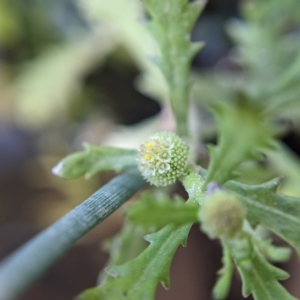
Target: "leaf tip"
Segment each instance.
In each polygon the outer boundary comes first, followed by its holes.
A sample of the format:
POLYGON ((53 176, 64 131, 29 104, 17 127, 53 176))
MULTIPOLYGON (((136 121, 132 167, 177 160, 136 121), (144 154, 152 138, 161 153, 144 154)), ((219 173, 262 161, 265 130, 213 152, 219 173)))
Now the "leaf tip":
POLYGON ((144 236, 144 240, 150 243, 152 242, 152 239, 151 235, 153 234, 148 234, 144 236))
POLYGON ((204 8, 208 1, 209 0, 194 0, 196 1, 192 1, 190 4, 190 5, 192 8, 197 7, 198 7, 199 11, 199 15, 204 8))
POLYGON ((280 176, 272 180, 267 183, 266 182, 266 187, 271 191, 276 192, 279 187, 283 181, 284 180, 284 176, 280 176))
POLYGON ((63 173, 63 163, 61 160, 59 163, 55 165, 52 169, 52 173, 57 176, 62 177, 63 173))
POLYGON ((117 266, 113 266, 111 267, 105 268, 105 272, 111 276, 115 278, 117 278, 121 276, 121 273, 119 271, 117 266))
POLYGON ((163 278, 161 280, 161 284, 162 284, 164 288, 168 290, 170 287, 170 279, 168 274, 163 278))

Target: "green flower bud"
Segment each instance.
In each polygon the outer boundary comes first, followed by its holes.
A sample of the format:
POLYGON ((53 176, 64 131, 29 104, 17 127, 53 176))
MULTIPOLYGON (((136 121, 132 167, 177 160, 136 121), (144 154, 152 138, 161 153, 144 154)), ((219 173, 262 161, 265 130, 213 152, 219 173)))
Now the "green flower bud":
POLYGON ((244 208, 236 196, 228 192, 224 191, 218 191, 206 197, 200 210, 200 219, 202 222, 202 228, 211 238, 222 237, 228 237, 232 236, 240 230, 242 226, 245 215, 245 210, 244 208))
POLYGON ((170 132, 161 132, 155 134, 150 137, 140 146, 137 161, 139 170, 144 178, 151 184, 158 186, 166 186, 175 183, 176 179, 184 173, 185 168, 188 157, 188 148, 181 138, 170 132))

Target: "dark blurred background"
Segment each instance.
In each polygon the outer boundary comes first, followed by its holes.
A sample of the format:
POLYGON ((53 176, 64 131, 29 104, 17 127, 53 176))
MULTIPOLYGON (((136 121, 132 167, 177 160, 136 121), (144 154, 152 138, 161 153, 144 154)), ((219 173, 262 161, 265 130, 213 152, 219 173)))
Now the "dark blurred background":
MULTIPOLYGON (((4 258, 19 246, 69 211, 111 178, 114 174, 107 173, 96 176, 89 180, 79 179, 72 181, 65 181, 52 175, 51 168, 62 158, 69 153, 80 150, 83 141, 98 144, 111 143, 131 147, 136 145, 155 119, 162 111, 164 105, 154 97, 141 93, 134 83, 142 70, 129 49, 109 38, 110 30, 104 34, 105 38, 94 38, 98 29, 93 20, 77 1, 67 0, 0 0, 0 259, 4 258)), ((26 300, 63 300, 74 299, 78 293, 89 287, 95 286, 98 275, 109 255, 101 249, 101 241, 118 231, 122 223, 122 211, 118 211, 76 244, 72 250, 56 264, 32 287, 19 299, 26 300)), ((157 299, 199 299, 206 300, 211 299, 211 291, 216 278, 216 272, 221 266, 221 249, 217 242, 211 241, 195 226, 191 232, 187 247, 179 249, 171 269, 171 288, 169 292, 158 287, 157 299)), ((226 32, 226 23, 233 18, 243 19, 238 0, 210 0, 195 27, 192 36, 193 41, 206 41, 206 47, 194 58, 193 67, 194 72, 215 72, 215 68, 232 54, 234 43, 226 32)), ((284 266, 293 276, 284 283, 295 296, 300 297, 300 291, 296 278, 300 276, 295 257, 284 266)), ((295 154, 300 155, 299 134, 293 127, 281 138, 295 154)), ((236 276, 228 299, 241 299, 240 279, 236 276)), ((205 134, 204 142, 216 142, 216 134, 205 134)), ((229 63, 225 67, 232 70, 240 70, 239 64, 229 63)))

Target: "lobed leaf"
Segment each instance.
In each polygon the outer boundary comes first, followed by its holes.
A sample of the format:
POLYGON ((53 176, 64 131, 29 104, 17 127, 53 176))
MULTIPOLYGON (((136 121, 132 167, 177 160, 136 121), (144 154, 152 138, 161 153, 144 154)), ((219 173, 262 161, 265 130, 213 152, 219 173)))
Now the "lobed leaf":
POLYGON ((122 171, 131 167, 136 166, 136 159, 137 151, 135 150, 118 148, 110 147, 100 147, 88 144, 84 144, 85 150, 69 155, 57 164, 51 171, 56 175, 66 179, 74 179, 79 177, 84 176, 88 178, 94 175, 99 172, 104 171, 108 171, 112 170, 118 172, 122 171))
POLYGON ((272 137, 273 133, 269 125, 266 121, 264 113, 261 107, 255 103, 251 102, 246 99, 240 99, 228 105, 223 104, 216 107, 215 110, 219 127, 218 145, 210 148, 210 162, 206 179, 205 184, 207 184, 212 181, 215 181, 222 184, 234 176, 233 172, 238 165, 252 156, 256 150, 270 146, 272 142, 272 137))
POLYGON ((186 125, 187 123, 189 94, 190 68, 191 58, 201 49, 201 44, 190 43, 190 33, 195 22, 204 6, 206 2, 205 0, 191 2, 187 0, 142 0, 152 18, 150 27, 157 41, 160 51, 161 56, 157 63, 165 77, 169 87, 170 98, 176 121, 179 135, 188 136, 186 125))
POLYGON ((243 21, 232 20, 227 27, 229 34, 237 45, 237 57, 244 70, 245 80, 241 87, 244 92, 255 101, 263 103, 268 111, 268 115, 276 119, 280 118, 297 119, 297 114, 299 117, 299 103, 298 99, 299 91, 299 85, 298 83, 300 74, 299 69, 300 58, 299 45, 299 31, 292 39, 289 34, 285 29, 288 24, 296 24, 299 26, 299 16, 300 2, 296 0, 278 1, 280 0, 264 1, 259 1, 255 0, 250 2, 243 2, 241 6, 241 12, 243 21))
POLYGON ((219 273, 219 277, 213 289, 213 295, 215 300, 221 300, 225 299, 228 295, 230 288, 230 286, 234 269, 234 264, 230 254, 230 252, 227 245, 226 244, 222 244, 223 248, 223 255, 222 259, 223 267, 219 270, 218 275, 219 273))
POLYGON ((226 185, 229 189, 239 194, 239 198, 247 209, 247 219, 254 224, 261 224, 280 236, 293 246, 297 251, 300 256, 300 199, 295 198, 275 193, 280 182, 280 179, 276 179, 267 183, 255 186, 251 186, 235 182, 231 182, 226 185))
MULTIPOLYGON (((104 249, 108 251, 110 255, 108 262, 106 264, 106 268, 111 266, 123 264, 133 259, 141 253, 146 247, 147 243, 143 238, 146 232, 143 228, 139 227, 134 224, 130 222, 125 222, 120 232, 111 238, 104 242, 104 249)), ((114 279, 106 273, 108 272, 102 271, 99 276, 99 282, 103 283, 108 280, 114 279)))
POLYGON ((177 197, 173 201, 165 194, 154 195, 154 194, 149 192, 142 195, 139 201, 129 206, 127 210, 127 218, 134 223, 140 225, 144 228, 152 228, 159 229, 169 224, 183 225, 184 224, 198 221, 197 213, 199 208, 200 207, 193 202, 185 203, 181 198, 177 197))
POLYGON ((257 247, 260 253, 267 259, 274 262, 285 262, 289 260, 291 256, 292 252, 290 248, 286 247, 280 247, 272 245, 272 243, 271 239, 261 239, 258 237, 254 236, 254 240, 257 247))
POLYGON ((242 278, 243 284, 243 289, 242 291, 244 298, 252 294, 256 300, 297 300, 293 296, 288 293, 278 281, 287 279, 290 276, 286 272, 270 264, 259 252, 254 245, 250 237, 248 237, 247 245, 249 248, 249 256, 241 258, 239 251, 234 244, 230 243, 229 246, 234 259, 242 278))
POLYGON ((282 142, 278 142, 276 148, 271 150, 266 153, 268 161, 269 161, 271 166, 275 169, 276 173, 284 177, 284 184, 279 188, 283 193, 293 197, 297 197, 297 195, 300 195, 300 184, 299 186, 300 178, 300 162, 299 158, 296 153, 287 146, 282 142))
POLYGON ((187 224, 177 227, 170 225, 166 226, 157 232, 146 236, 145 239, 151 243, 138 257, 131 261, 120 266, 110 268, 107 272, 115 278, 109 281, 102 286, 90 289, 81 294, 79 300, 109 300, 113 299, 118 300, 154 300, 156 289, 159 282, 162 282, 165 287, 169 287, 169 270, 172 259, 179 245, 185 243, 191 224, 187 224))

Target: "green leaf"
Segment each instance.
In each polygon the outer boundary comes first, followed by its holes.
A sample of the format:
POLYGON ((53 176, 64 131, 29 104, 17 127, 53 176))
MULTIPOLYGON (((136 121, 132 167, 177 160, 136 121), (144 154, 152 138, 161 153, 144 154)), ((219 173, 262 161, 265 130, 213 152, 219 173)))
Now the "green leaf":
POLYGON ((239 194, 239 199, 247 209, 247 219, 252 223, 257 224, 261 224, 280 236, 293 246, 297 251, 300 256, 300 199, 295 198, 275 193, 280 182, 280 179, 276 179, 264 184, 252 186, 235 182, 229 182, 226 187, 239 194))
POLYGON ((15 106, 17 120, 27 127, 34 128, 40 128, 49 124, 49 123, 60 119, 57 117, 64 117, 71 102, 81 89, 83 78, 88 74, 97 66, 101 65, 102 61, 107 54, 114 48, 115 42, 105 38, 104 33, 99 35, 91 35, 76 39, 71 42, 65 42, 53 47, 49 48, 24 66, 15 81, 17 94, 15 106))
POLYGON ((234 240, 229 241, 228 246, 234 259, 243 280, 243 296, 246 297, 252 293, 256 300, 294 300, 296 299, 287 292, 278 281, 286 279, 290 276, 286 272, 270 264, 259 252, 256 248, 250 236, 243 232, 244 236, 234 240))
POLYGON ((280 190, 285 194, 295 197, 300 194, 300 184, 299 186, 300 178, 300 162, 299 158, 296 153, 282 143, 278 143, 276 149, 271 149, 273 150, 267 152, 267 158, 270 163, 271 167, 275 169, 276 173, 284 177, 284 185, 280 186, 280 190))
POLYGON ((191 3, 187 0, 142 0, 152 18, 150 29, 151 29, 157 41, 161 53, 161 57, 157 64, 161 69, 165 77, 169 87, 170 99, 175 116, 178 129, 179 136, 188 136, 187 128, 188 108, 189 97, 190 65, 192 58, 200 49, 202 45, 191 43, 190 38, 190 33, 194 24, 203 8, 206 1, 195 1, 191 3))
POLYGON ((189 199, 201 205, 202 203, 203 197, 205 196, 205 192, 203 191, 203 187, 204 181, 203 177, 196 172, 195 171, 191 171, 190 173, 185 176, 184 175, 181 179, 182 183, 187 192, 189 196, 189 199))
POLYGON ((187 203, 183 201, 180 197, 176 197, 173 201, 165 194, 156 194, 149 192, 143 194, 141 198, 135 203, 129 206, 127 210, 127 218, 131 221, 140 225, 145 228, 152 228, 157 230, 169 224, 173 224, 180 225, 184 224, 198 221, 197 213, 199 208, 199 206, 192 202, 187 203))
POLYGON ((285 262, 289 260, 291 256, 293 250, 289 247, 285 247, 275 246, 272 244, 272 240, 273 239, 269 238, 270 234, 270 230, 260 225, 253 229, 249 223, 250 222, 246 222, 246 225, 244 222, 244 229, 248 228, 247 229, 246 231, 251 235, 256 246, 259 251, 264 257, 270 261, 275 262, 285 262))
POLYGON ((111 268, 107 271, 116 278, 109 281, 102 286, 85 291, 79 298, 81 300, 131 300, 154 300, 156 289, 159 282, 162 282, 165 287, 169 287, 169 270, 172 259, 179 245, 185 242, 191 226, 191 224, 179 226, 178 228, 173 225, 168 225, 157 232, 146 236, 146 240, 151 244, 135 259, 123 265, 111 268))
POLYGON ((139 0, 78 0, 79 6, 87 19, 91 21, 91 26, 95 26, 95 21, 98 26, 104 30, 108 27, 107 37, 111 40, 116 41, 120 45, 127 49, 129 53, 131 53, 133 59, 141 69, 142 75, 140 82, 144 91, 160 100, 165 98, 167 93, 167 88, 162 75, 149 59, 149 57, 156 55, 157 50, 154 45, 152 38, 146 28, 141 24, 145 18, 145 14, 143 9, 139 0))
POLYGON ((212 181, 215 181, 222 184, 233 177, 233 172, 239 164, 253 156, 255 150, 265 148, 271 145, 271 138, 273 134, 268 123, 261 107, 255 103, 251 102, 246 99, 240 99, 228 105, 223 103, 216 107, 215 110, 219 127, 219 138, 218 145, 214 147, 210 147, 210 162, 206 179, 206 184, 212 181))
POLYGON ((51 171, 56 175, 66 179, 74 179, 83 176, 89 178, 97 173, 101 171, 107 171, 111 170, 119 172, 131 167, 136 166, 136 159, 137 151, 135 150, 118 148, 110 147, 100 147, 88 144, 84 144, 85 151, 77 152, 68 156, 58 163, 51 171))
POLYGON ((241 86, 242 90, 252 98, 265 105, 269 116, 273 116, 276 119, 288 118, 297 120, 297 113, 299 117, 299 103, 298 99, 299 91, 299 79, 300 75, 299 68, 300 59, 299 44, 299 38, 292 38, 285 32, 286 24, 299 24, 299 16, 300 2, 296 0, 278 1, 247 1, 243 2, 240 8, 242 16, 243 22, 235 20, 229 23, 227 27, 229 34, 233 39, 237 45, 237 55, 239 62, 243 67, 244 71, 242 76, 246 79, 241 86))
MULTIPOLYGON (((104 242, 104 249, 108 251, 110 255, 108 262, 106 264, 106 268, 111 266, 123 264, 133 259, 138 255, 146 248, 147 244, 143 237, 146 233, 144 229, 141 228, 130 222, 126 221, 123 226, 121 230, 118 234, 104 242)), ((100 273, 99 282, 103 283, 108 280, 112 280, 113 278, 107 274, 108 273, 104 271, 100 273)))
POLYGON ((289 260, 291 256, 292 252, 290 248, 284 247, 279 247, 272 245, 272 243, 271 239, 267 239, 265 240, 254 237, 255 239, 255 243, 259 250, 261 254, 269 260, 273 261, 274 262, 285 262, 289 260))
POLYGON ((230 252, 226 244, 224 243, 222 244, 223 248, 223 256, 222 260, 223 264, 222 270, 221 268, 218 273, 220 277, 219 277, 217 282, 214 287, 213 291, 213 295, 215 300, 221 300, 225 299, 228 295, 230 288, 230 286, 234 269, 234 264, 231 257, 230 252))

